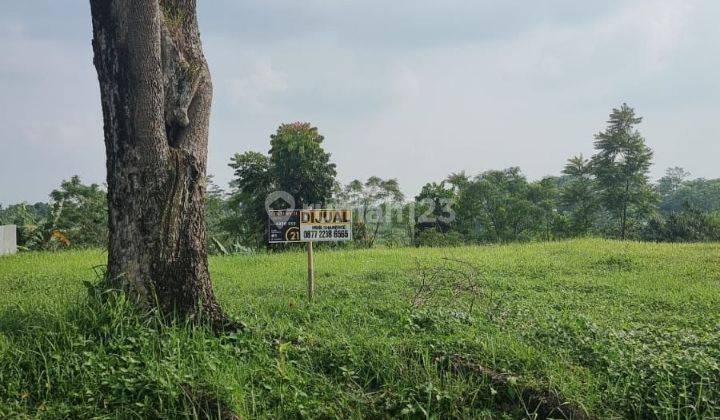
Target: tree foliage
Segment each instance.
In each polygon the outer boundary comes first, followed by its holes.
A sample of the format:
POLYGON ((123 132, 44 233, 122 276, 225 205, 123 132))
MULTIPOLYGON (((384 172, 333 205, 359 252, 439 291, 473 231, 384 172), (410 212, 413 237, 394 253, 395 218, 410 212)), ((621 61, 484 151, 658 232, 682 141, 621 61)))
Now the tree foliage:
POLYGON ((0 210, 0 224, 15 224, 18 230, 18 244, 21 248, 30 250, 57 249, 69 247, 104 247, 107 243, 107 204, 105 191, 97 184, 84 185, 78 176, 74 176, 69 180, 64 180, 59 187, 50 193, 51 202, 31 205, 24 203, 14 204, 5 209, 0 210))
POLYGON ((656 190, 660 198, 660 202, 658 206, 658 210, 665 215, 683 210, 688 206, 694 209, 705 212, 711 212, 720 211, 720 179, 712 179, 708 180, 703 178, 689 179, 690 174, 681 168, 676 167, 667 169, 666 175, 659 180, 656 186, 656 190))
POLYGON ((285 191, 295 198, 297 208, 307 205, 323 205, 331 196, 335 182, 336 170, 336 165, 330 162, 330 154, 325 152, 322 146, 324 138, 310 123, 297 122, 281 125, 275 134, 271 135, 271 148, 269 154, 269 167, 276 190, 285 191))
POLYGON ((662 242, 699 242, 720 241, 720 212, 706 212, 686 204, 681 211, 674 211, 666 215, 657 215, 655 218, 651 219, 643 231, 643 239, 646 240, 662 242))
POLYGON ((388 233, 396 228, 395 222, 398 218, 393 218, 393 212, 400 211, 402 216, 402 204, 404 200, 404 196, 400 189, 397 179, 389 179, 385 180, 376 176, 370 176, 365 183, 359 180, 354 180, 344 187, 337 197, 340 206, 354 209, 353 224, 354 240, 366 247, 372 247, 380 235, 388 233))
POLYGON ((107 207, 106 192, 97 184, 84 185, 78 176, 74 176, 69 180, 63 181, 58 189, 52 191, 50 195, 53 202, 53 228, 61 233, 68 239, 70 243, 78 246, 101 247, 106 246, 108 233, 107 224, 107 207))
POLYGON ((0 208, 0 225, 16 225, 17 229, 17 242, 21 249, 41 249, 45 241, 44 231, 46 228, 46 224, 52 214, 52 208, 51 204, 39 202, 31 205, 25 202, 10 205, 6 208, 0 208))
POLYGON ((570 158, 567 163, 562 172, 565 178, 562 186, 560 190, 560 196, 561 210, 567 214, 569 219, 569 228, 571 236, 583 236, 589 233, 593 227, 595 219, 599 206, 596 190, 596 186, 593 177, 590 161, 579 155, 570 158))
POLYGON ((652 206, 654 199, 654 193, 649 183, 648 174, 652 162, 653 152, 645 145, 645 140, 636 128, 643 118, 635 116, 634 109, 623 103, 620 108, 613 109, 606 130, 594 136, 596 153, 592 159, 592 169, 597 182, 601 201, 604 207, 614 218, 617 222, 619 238, 625 239, 628 235, 628 229, 639 229, 642 219, 652 213, 652 206))
POLYGON ((274 188, 273 174, 270 168, 270 161, 267 155, 250 151, 240 154, 236 154, 231 160, 229 166, 235 170, 233 180, 230 184, 232 191, 229 201, 229 206, 233 210, 230 216, 225 220, 224 225, 233 235, 234 242, 258 248, 265 242, 268 216, 265 207, 265 199, 274 188))
POLYGON ((504 242, 535 239, 551 239, 553 230, 557 179, 549 178, 533 183, 529 183, 518 167, 513 167, 503 170, 494 170, 483 172, 459 190, 454 208, 457 216, 455 224, 462 235, 479 242, 504 242))
POLYGON ((452 187, 448 188, 445 180, 438 183, 428 183, 423 186, 419 194, 415 197, 414 218, 413 222, 415 223, 414 230, 416 243, 423 230, 432 229, 440 233, 447 233, 451 229, 454 218, 454 211, 452 207, 455 201, 457 192, 452 187))

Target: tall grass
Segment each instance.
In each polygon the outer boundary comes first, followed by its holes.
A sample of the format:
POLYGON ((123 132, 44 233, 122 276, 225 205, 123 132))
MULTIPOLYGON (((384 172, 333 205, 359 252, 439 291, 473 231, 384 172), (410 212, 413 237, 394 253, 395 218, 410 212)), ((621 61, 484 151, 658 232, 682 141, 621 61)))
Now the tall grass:
POLYGON ((221 343, 206 330, 190 324, 170 323, 158 315, 140 315, 121 295, 106 304, 95 298, 79 300, 64 310, 53 312, 7 308, 0 314, 3 342, 0 348, 0 415, 8 416, 12 413, 25 413, 32 416, 58 418, 113 417, 117 418, 188 417, 218 417, 227 405, 223 399, 229 395, 227 388, 211 380, 219 367, 230 360, 221 343))

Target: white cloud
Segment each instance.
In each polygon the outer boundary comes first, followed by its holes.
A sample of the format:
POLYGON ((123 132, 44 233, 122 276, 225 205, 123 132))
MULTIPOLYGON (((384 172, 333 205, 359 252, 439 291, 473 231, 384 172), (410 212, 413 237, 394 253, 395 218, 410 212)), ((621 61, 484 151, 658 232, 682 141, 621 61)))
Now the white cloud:
POLYGON ((597 32, 605 37, 625 39, 638 42, 637 48, 633 50, 644 57, 644 61, 649 69, 659 70, 671 60, 673 54, 683 41, 687 29, 694 10, 694 2, 690 0, 643 0, 626 5, 614 18, 599 23, 596 27, 597 32))
POLYGON ((399 66, 395 72, 395 79, 393 85, 393 100, 400 106, 408 106, 416 102, 421 98, 422 90, 422 83, 416 72, 407 66, 399 66))
POLYGON ((0 20, 0 38, 18 37, 26 31, 26 25, 21 22, 17 21, 7 20, 0 20))
POLYGON ((229 79, 230 96, 233 104, 247 107, 260 112, 268 110, 277 94, 287 91, 289 86, 286 74, 274 68, 268 60, 260 59, 255 60, 249 73, 229 79))

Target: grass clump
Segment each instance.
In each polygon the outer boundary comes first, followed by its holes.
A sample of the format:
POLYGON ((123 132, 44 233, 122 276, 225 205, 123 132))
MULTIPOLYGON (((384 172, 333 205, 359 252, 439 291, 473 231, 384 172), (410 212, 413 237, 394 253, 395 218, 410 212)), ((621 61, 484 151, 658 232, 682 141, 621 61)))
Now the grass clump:
POLYGON ((16 307, 6 308, 0 315, 0 330, 3 340, 0 350, 0 417, 21 413, 35 417, 66 418, 111 417, 122 418, 173 418, 186 415, 207 418, 220 417, 227 411, 225 399, 230 399, 228 390, 210 380, 225 356, 222 346, 204 329, 193 325, 175 323, 169 326, 158 316, 140 316, 123 297, 119 297, 103 304, 96 298, 89 298, 71 305, 64 311, 53 312, 26 310, 16 307))

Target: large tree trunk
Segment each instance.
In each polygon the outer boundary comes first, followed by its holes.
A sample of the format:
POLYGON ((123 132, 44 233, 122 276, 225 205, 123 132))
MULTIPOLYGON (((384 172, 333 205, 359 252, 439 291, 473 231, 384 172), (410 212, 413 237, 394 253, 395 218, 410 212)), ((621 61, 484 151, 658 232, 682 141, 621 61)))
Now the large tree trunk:
POLYGON ((196 0, 90 0, 92 14, 94 61, 100 84, 106 149, 109 221, 108 280, 131 295, 141 307, 174 311, 184 316, 206 318, 216 326, 224 325, 227 319, 214 297, 208 270, 204 208, 208 131, 212 89, 209 70, 202 52, 196 16, 196 0))

